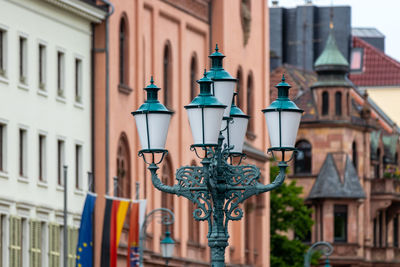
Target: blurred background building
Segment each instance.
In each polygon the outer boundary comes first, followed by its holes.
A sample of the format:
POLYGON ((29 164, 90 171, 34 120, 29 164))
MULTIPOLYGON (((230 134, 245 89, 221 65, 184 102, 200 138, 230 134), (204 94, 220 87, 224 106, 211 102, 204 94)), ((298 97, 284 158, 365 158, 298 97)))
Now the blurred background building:
MULTIPOLYGON (((91 25, 99 22, 106 16, 100 9, 79 1, 32 1, 28 0, 10 1, 0 0, 0 19, 0 230, 0 266, 60 266, 63 255, 63 228, 68 227, 71 244, 76 243, 77 235, 85 194, 88 189, 87 172, 92 170, 91 107, 91 46, 92 42, 91 25), (68 225, 63 225, 64 212, 63 197, 65 192, 63 169, 64 165, 68 166, 68 225)), ((68 250, 68 259, 70 266, 74 265, 76 248, 72 245, 68 250)))
MULTIPOLYGON (((314 62, 312 71, 297 63, 284 63, 271 72, 271 86, 278 82, 282 71, 292 87, 291 95, 299 107, 305 110, 300 127, 296 146, 299 150, 294 162, 289 180, 296 180, 298 185, 303 186, 303 197, 314 211, 313 216, 315 223, 309 236, 304 242, 312 244, 317 241, 328 241, 334 245, 334 253, 330 258, 333 266, 398 266, 400 259, 399 234, 400 164, 398 156, 400 151, 399 135, 400 131, 395 122, 400 118, 395 112, 397 108, 395 103, 399 71, 398 62, 384 54, 384 37, 377 29, 353 28, 351 43, 337 35, 344 30, 341 22, 336 27, 337 7, 330 7, 334 29, 330 29, 326 24, 328 38, 324 39, 324 49, 315 56, 307 53, 307 61, 314 62)), ((271 30, 271 42, 276 38, 271 30)), ((295 239, 295 230, 289 234, 295 239)), ((278 7, 271 7, 271 20, 273 10, 278 7)), ((271 98, 276 97, 271 89, 271 98)), ((308 5, 296 9, 313 7, 308 5)), ((311 24, 311 28, 320 26, 311 24)), ((350 24, 344 27, 350 29, 350 24)))

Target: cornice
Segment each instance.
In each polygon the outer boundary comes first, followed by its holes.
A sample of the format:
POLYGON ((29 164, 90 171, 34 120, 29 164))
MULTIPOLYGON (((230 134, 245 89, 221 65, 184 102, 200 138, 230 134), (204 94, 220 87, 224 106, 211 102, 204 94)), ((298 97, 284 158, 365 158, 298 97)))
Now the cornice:
POLYGON ((99 23, 103 20, 104 20, 106 16, 106 12, 97 7, 91 5, 82 1, 76 0, 44 0, 47 2, 60 8, 73 13, 88 20, 92 22, 99 23))

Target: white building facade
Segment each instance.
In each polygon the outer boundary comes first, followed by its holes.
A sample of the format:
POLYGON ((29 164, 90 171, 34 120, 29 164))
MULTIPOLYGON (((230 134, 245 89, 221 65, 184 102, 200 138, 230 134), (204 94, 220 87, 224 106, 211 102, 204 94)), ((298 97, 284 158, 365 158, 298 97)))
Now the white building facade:
POLYGON ((92 172, 91 109, 91 65, 92 23, 100 23, 105 17, 105 12, 85 2, 76 0, 0 0, 0 230, 0 266, 23 267, 62 266, 63 248, 63 222, 64 196, 63 165, 67 166, 69 250, 69 266, 74 266, 78 227, 85 197, 88 187, 88 172, 92 172))

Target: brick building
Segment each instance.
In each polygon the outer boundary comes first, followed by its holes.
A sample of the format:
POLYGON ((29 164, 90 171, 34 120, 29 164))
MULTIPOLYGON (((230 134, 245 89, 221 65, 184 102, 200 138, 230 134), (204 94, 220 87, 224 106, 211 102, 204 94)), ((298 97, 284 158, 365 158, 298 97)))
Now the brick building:
MULTIPOLYGON (((193 142, 186 113, 183 106, 189 103, 200 92, 195 81, 201 77, 204 69, 210 66, 209 55, 217 42, 221 52, 225 54, 224 67, 232 76, 238 78, 239 104, 252 117, 247 135, 244 151, 248 156, 247 161, 260 167, 266 184, 269 177, 267 158, 263 152, 267 147, 267 135, 264 117, 260 110, 268 106, 268 100, 269 70, 269 22, 267 1, 229 0, 138 0, 134 1, 112 0, 114 11, 108 18, 108 33, 105 22, 95 28, 94 39, 94 160, 95 190, 99 197, 96 203, 95 265, 99 267, 104 205, 104 195, 135 198, 135 183, 140 182, 140 197, 148 200, 147 211, 161 207, 172 209, 176 219, 172 227, 172 235, 176 243, 173 259, 168 262, 173 266, 209 266, 209 251, 207 241, 207 223, 193 220, 194 205, 186 199, 160 192, 153 187, 149 173, 142 158, 136 157, 140 146, 134 119, 130 113, 138 108, 146 98, 142 88, 149 84, 151 74, 160 89, 159 100, 174 112, 166 144, 169 154, 160 167, 159 174, 165 184, 176 184, 175 171, 179 166, 200 164, 190 147, 193 142), (105 47, 108 41, 109 62, 107 66, 105 47)), ((229 223, 230 245, 226 251, 226 263, 237 266, 269 266, 269 202, 267 195, 250 198, 244 206, 244 220, 229 223)), ((144 262, 145 266, 163 266, 165 262, 160 253, 160 240, 163 236, 163 230, 160 224, 153 222, 148 228, 144 262)), ((123 234, 120 241, 118 266, 126 266, 127 235, 123 234)), ((101 0, 94 3, 103 4, 101 0)))
POLYGON ((313 217, 314 223, 308 242, 327 241, 334 245, 334 253, 330 258, 333 266, 398 266, 400 262, 399 231, 400 183, 399 162, 398 155, 400 151, 399 129, 380 109, 347 78, 349 71, 349 64, 339 50, 331 29, 324 50, 313 65, 317 74, 288 65, 283 65, 271 73, 271 85, 279 82, 279 75, 284 72, 288 82, 292 85, 291 94, 295 99, 296 104, 305 111, 301 122, 296 145, 299 151, 295 158, 289 180, 295 179, 298 185, 303 186, 303 197, 314 210, 313 217))

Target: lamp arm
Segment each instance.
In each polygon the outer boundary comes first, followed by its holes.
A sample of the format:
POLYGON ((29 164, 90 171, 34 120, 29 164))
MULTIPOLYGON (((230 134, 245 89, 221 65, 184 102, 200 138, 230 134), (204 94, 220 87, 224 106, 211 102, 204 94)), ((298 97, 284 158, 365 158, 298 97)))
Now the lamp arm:
POLYGON ((154 187, 163 192, 169 193, 172 194, 178 194, 178 187, 177 185, 171 186, 165 185, 158 176, 157 174, 157 170, 160 168, 154 163, 151 163, 149 167, 147 168, 150 170, 151 174, 151 179, 154 186, 154 187))
POLYGON ((266 185, 259 183, 256 186, 256 193, 257 195, 261 193, 267 192, 275 189, 279 187, 284 183, 286 175, 286 170, 288 166, 287 163, 282 161, 278 163, 279 170, 279 174, 277 176, 271 184, 266 185))

